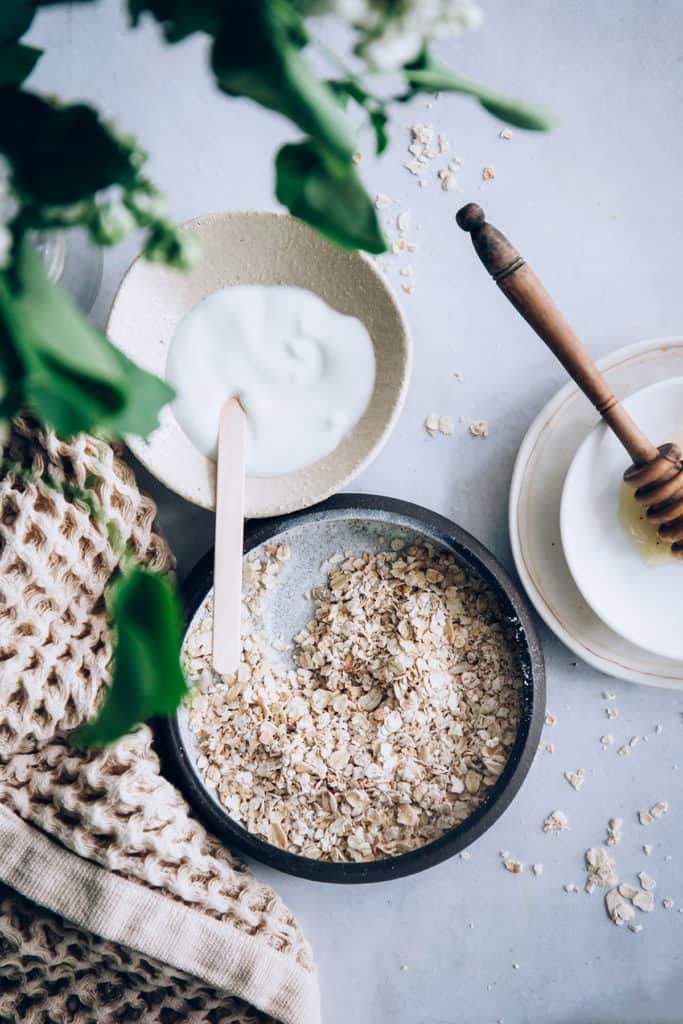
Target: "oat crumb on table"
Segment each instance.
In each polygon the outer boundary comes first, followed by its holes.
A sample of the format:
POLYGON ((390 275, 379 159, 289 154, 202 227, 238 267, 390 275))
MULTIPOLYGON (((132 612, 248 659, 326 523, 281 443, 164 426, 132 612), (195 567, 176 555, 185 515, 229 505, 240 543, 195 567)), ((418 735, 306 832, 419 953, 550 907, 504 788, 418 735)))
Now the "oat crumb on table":
POLYGON ((477 420, 470 424, 469 430, 472 435, 476 437, 480 437, 487 438, 489 433, 488 423, 484 420, 477 420))
POLYGON ((363 861, 397 855, 425 845, 470 816, 500 777, 516 738, 520 714, 521 670, 514 651, 513 636, 492 593, 480 579, 468 576, 451 555, 421 543, 391 542, 391 550, 330 558, 326 584, 313 592, 314 615, 295 639, 291 665, 277 660, 258 628, 263 595, 276 583, 285 552, 246 559, 242 664, 236 677, 214 677, 211 666, 211 601, 207 602, 189 630, 184 649, 184 662, 194 690, 189 703, 189 724, 198 741, 201 774, 230 814, 249 831, 282 848, 320 860, 363 861))
POLYGON ((511 873, 515 874, 519 874, 524 871, 524 867, 523 863, 517 860, 511 859, 505 859, 502 863, 506 870, 511 873))
POLYGON ((553 833, 557 834, 569 828, 568 820, 566 814, 560 810, 556 810, 547 816, 543 823, 543 831, 547 833, 553 833))
POLYGON ((581 788, 585 779, 585 769, 579 768, 575 771, 566 771, 564 774, 566 781, 571 785, 574 790, 579 791, 581 788))

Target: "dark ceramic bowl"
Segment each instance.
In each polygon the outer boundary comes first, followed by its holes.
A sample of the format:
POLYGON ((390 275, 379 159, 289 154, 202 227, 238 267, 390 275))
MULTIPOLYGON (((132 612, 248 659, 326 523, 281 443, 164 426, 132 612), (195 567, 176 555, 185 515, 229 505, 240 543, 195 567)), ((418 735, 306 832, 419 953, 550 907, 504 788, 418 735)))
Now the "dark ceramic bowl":
MULTIPOLYGON (((277 848, 249 832, 235 822, 204 783, 195 765, 196 756, 184 709, 157 723, 157 735, 165 773, 173 778, 204 825, 230 849, 291 874, 319 881, 342 883, 364 883, 401 877, 427 868, 463 850, 495 822, 514 798, 527 774, 539 742, 545 709, 545 680, 543 656, 527 601, 494 556, 470 535, 445 518, 416 505, 380 496, 345 494, 334 497, 317 506, 288 516, 250 522, 246 528, 245 553, 267 542, 287 541, 296 547, 301 582, 308 579, 308 586, 285 588, 287 601, 274 611, 284 622, 284 635, 291 635, 310 618, 310 606, 296 607, 295 591, 308 589, 317 576, 321 581, 320 562, 334 551, 376 546, 380 534, 384 541, 398 535, 421 537, 451 552, 465 569, 480 576, 496 593, 503 610, 514 626, 516 650, 522 673, 522 712, 517 738, 502 775, 473 814, 438 839, 413 851, 392 858, 360 863, 339 863, 315 860, 277 848)), ((188 625, 213 584, 213 552, 209 552, 193 570, 184 589, 188 625)))

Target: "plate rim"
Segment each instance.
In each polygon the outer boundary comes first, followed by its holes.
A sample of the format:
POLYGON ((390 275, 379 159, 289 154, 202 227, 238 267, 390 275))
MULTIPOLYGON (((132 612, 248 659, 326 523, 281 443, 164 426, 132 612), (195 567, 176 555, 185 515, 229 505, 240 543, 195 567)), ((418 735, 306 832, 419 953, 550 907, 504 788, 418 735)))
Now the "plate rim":
MULTIPOLYGON (((571 378, 550 397, 531 422, 520 444, 513 467, 508 502, 508 532, 514 564, 527 597, 544 623, 567 648, 590 666, 608 676, 644 685, 683 690, 683 669, 680 679, 654 671, 647 672, 610 661, 593 650, 569 632, 548 605, 527 567, 523 554, 518 527, 518 512, 524 475, 530 458, 547 422, 554 417, 569 398, 580 390, 571 378)), ((655 349, 674 345, 683 349, 683 335, 677 334, 656 337, 633 342, 614 350, 597 361, 598 369, 607 371, 624 362, 655 349)))

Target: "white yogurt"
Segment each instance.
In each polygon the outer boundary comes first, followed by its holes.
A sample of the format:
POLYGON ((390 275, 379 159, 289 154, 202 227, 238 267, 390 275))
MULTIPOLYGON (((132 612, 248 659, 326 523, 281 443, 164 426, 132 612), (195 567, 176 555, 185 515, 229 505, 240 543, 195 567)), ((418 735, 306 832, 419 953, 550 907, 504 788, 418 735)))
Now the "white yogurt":
POLYGON ((177 394, 172 408, 182 429, 201 452, 215 460, 220 412, 228 396, 238 396, 248 416, 247 474, 253 476, 275 476, 298 470, 330 454, 366 411, 374 387, 375 367, 373 343, 366 329, 357 319, 336 312, 314 294, 299 288, 279 286, 237 286, 218 290, 196 305, 179 323, 169 346, 166 375, 177 394))

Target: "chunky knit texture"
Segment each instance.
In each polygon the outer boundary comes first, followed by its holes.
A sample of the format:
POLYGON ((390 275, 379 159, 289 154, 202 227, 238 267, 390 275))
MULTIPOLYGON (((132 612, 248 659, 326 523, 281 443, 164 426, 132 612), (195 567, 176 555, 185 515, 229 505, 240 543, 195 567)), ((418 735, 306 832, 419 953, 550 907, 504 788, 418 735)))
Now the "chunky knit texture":
POLYGON ((67 1021, 71 1024, 130 1024, 137 1021, 145 1024, 266 1024, 270 1019, 239 1000, 229 999, 191 976, 144 957, 129 949, 106 942, 89 933, 73 927, 57 916, 39 908, 5 887, 0 886, 0 962, 2 966, 2 982, 0 986, 0 1023, 5 1024, 42 1024, 46 1021, 67 1021))
MULTIPOLYGON (((19 422, 11 434, 0 491, 0 803, 81 857, 203 912, 224 924, 226 947, 243 948, 243 936, 268 958, 275 952, 292 966, 291 984, 306 987, 309 1008, 317 999, 315 972, 309 948, 291 914, 271 889, 255 880, 192 817, 180 794, 161 776, 150 730, 145 725, 104 752, 79 753, 67 746, 66 735, 94 714, 107 684, 111 650, 103 598, 104 587, 117 566, 117 554, 79 491, 93 491, 105 521, 113 524, 139 560, 162 572, 171 569, 171 556, 155 525, 155 505, 138 491, 132 470, 104 443, 84 435, 67 444, 19 422)), ((91 1007, 98 1003, 95 981, 106 960, 105 985, 124 987, 131 1005, 144 1009, 153 997, 151 977, 164 979, 152 1015, 145 1009, 140 1019, 172 1023, 175 1019, 247 1022, 261 1020, 244 1003, 187 978, 180 972, 153 967, 135 954, 81 933, 72 941, 67 925, 57 917, 39 913, 8 893, 0 909, 0 939, 9 960, 3 969, 13 981, 0 1007, 10 1020, 64 1019, 69 992, 80 1015, 72 1020, 134 1020, 136 1016, 95 1015, 91 1007), (41 993, 27 1017, 19 1010, 29 993, 41 993), (38 945, 37 961, 26 951, 25 942, 38 945), (197 1004, 199 1017, 175 1008, 197 1004), (64 962, 63 950, 73 948, 72 958, 64 962)), ((300 1022, 311 1024, 316 1012, 300 1022)))

